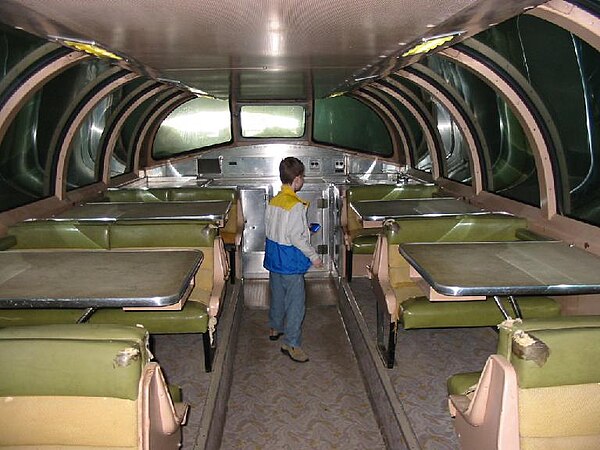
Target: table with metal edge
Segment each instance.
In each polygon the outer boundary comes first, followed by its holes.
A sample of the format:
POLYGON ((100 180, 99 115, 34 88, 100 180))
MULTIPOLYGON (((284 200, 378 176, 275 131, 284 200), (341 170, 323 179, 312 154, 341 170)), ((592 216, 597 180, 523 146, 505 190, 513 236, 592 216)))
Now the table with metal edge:
POLYGON ((458 242, 410 243, 399 245, 399 252, 422 278, 438 293, 451 297, 461 297, 464 301, 473 296, 492 296, 505 317, 510 317, 500 302, 499 296, 508 296, 517 317, 522 316, 515 295, 547 296, 560 295, 600 294, 600 257, 563 242, 557 241, 512 241, 510 242, 494 242, 462 243, 458 242))
POLYGON ((126 220, 176 220, 180 219, 195 220, 210 222, 222 227, 227 220, 231 207, 231 201, 213 200, 205 200, 201 201, 139 202, 104 202, 88 203, 76 206, 53 217, 49 220, 121 221, 126 220))
POLYGON ((491 214, 489 212, 456 198, 421 198, 416 199, 376 200, 365 200, 350 203, 350 208, 355 212, 362 222, 364 228, 381 227, 384 221, 388 219, 396 219, 422 217, 437 217, 452 216, 470 214, 491 214))
POLYGON ((18 251, 0 251, 0 309, 55 308, 88 308, 78 322, 86 321, 97 308, 149 307, 158 308, 176 304, 185 299, 193 287, 194 277, 203 260, 203 252, 196 250, 142 250, 136 251, 102 250, 18 251))

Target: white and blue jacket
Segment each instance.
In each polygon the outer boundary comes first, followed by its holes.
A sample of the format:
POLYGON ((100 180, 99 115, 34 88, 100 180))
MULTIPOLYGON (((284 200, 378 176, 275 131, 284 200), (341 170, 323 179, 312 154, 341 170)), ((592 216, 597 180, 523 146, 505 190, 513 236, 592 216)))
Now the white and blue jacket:
POLYGON ((266 211, 266 233, 265 256, 263 266, 269 271, 281 274, 304 274, 311 266, 312 262, 318 260, 319 256, 310 244, 309 230, 306 216, 307 202, 298 197, 290 185, 283 184, 281 191, 269 202, 266 211))

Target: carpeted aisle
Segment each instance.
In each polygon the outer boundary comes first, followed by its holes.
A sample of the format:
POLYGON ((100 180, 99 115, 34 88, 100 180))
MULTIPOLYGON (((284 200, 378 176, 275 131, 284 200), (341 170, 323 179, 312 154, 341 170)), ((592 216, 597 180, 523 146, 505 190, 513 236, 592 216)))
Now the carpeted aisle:
MULTIPOLYGON (((278 449, 348 449, 357 448, 381 449, 385 447, 369 403, 357 364, 335 303, 335 291, 328 286, 309 281, 307 313, 303 328, 304 340, 303 347, 311 359, 305 365, 294 362, 280 352, 280 342, 269 341, 268 335, 267 310, 246 307, 243 311, 226 422, 221 449, 243 448, 278 449)), ((246 304, 259 304, 248 298, 246 304)), ((249 289, 246 293, 260 291, 249 289)))

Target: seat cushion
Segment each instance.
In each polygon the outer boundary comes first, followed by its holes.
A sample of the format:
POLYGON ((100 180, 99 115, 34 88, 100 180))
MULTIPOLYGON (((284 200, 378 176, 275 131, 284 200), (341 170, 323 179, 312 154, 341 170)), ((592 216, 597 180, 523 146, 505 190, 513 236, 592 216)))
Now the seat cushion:
MULTIPOLYGON (((126 311, 119 309, 101 309, 95 312, 88 321, 93 324, 110 324, 134 326, 141 323, 150 334, 205 333, 208 327, 208 316, 207 309, 208 299, 210 294, 203 291, 203 295, 208 298, 203 301, 187 301, 182 310, 126 311)), ((79 309, 46 309, 42 310, 26 309, 12 309, 10 310, 0 310, 0 328, 47 325, 52 324, 74 324, 85 310, 79 309)))
POLYGON ((484 215, 469 215, 445 217, 424 217, 412 219, 403 219, 397 222, 397 226, 386 227, 385 231, 389 245, 396 245, 411 242, 470 242, 505 241, 518 240, 516 234, 518 230, 526 229, 527 225, 526 219, 516 217, 505 214, 486 214, 484 215))
POLYGON ((130 325, 141 324, 151 334, 205 333, 208 328, 208 314, 206 305, 197 301, 187 301, 182 309, 178 311, 174 310, 132 311, 126 311, 119 309, 102 309, 96 312, 90 319, 90 323, 99 324, 109 324, 130 325))
POLYGON ((138 221, 118 221, 110 225, 110 249, 125 248, 152 248, 156 247, 167 248, 185 248, 212 247, 217 231, 206 223, 196 221, 178 220, 171 221, 167 220, 156 221, 148 220, 138 221))
MULTIPOLYGON (((425 297, 416 297, 399 304, 399 315, 402 319, 405 329, 428 328, 461 327, 494 326, 502 322, 504 318, 493 300, 489 299, 485 301, 465 301, 431 302, 425 297)), ((524 317, 530 318, 555 317, 560 315, 560 306, 555 300, 545 297, 520 297, 518 302, 524 317)), ((511 311, 508 301, 503 298, 503 303, 507 311, 511 311)))
POLYGON ((353 233, 355 237, 352 240, 352 249, 353 253, 358 254, 374 254, 375 248, 377 242, 379 229, 369 229, 367 230, 363 230, 364 232, 353 233))
POLYGON ((512 336, 515 332, 520 331, 531 332, 535 335, 538 330, 553 330, 577 328, 596 328, 600 327, 600 316, 591 316, 566 316, 535 318, 528 318, 525 320, 506 321, 500 324, 499 329, 499 336, 497 353, 510 360, 512 340, 512 336))
POLYGON ((0 330, 0 396, 67 396, 110 397, 131 400, 137 400, 139 382, 143 367, 149 359, 146 330, 137 327, 103 326, 88 324, 52 325, 29 327, 13 327, 0 330))
POLYGON ((74 248, 81 249, 109 249, 109 224, 105 222, 93 222, 63 221, 41 220, 43 221, 25 222, 10 226, 8 233, 16 238, 16 244, 15 249, 30 249, 53 248, 70 249, 74 248))

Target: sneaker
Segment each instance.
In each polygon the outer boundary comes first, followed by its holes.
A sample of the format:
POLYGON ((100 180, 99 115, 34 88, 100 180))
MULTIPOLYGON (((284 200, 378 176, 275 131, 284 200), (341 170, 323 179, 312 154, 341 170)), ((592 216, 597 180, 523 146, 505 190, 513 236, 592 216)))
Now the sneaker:
POLYGON ((283 335, 284 334, 280 332, 272 328, 271 328, 269 332, 269 338, 271 341, 275 341, 279 339, 279 337, 283 335))
POLYGON ((284 343, 281 348, 281 352, 288 355, 293 361, 303 363, 309 361, 308 355, 299 347, 292 347, 284 343))

